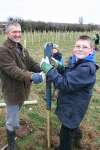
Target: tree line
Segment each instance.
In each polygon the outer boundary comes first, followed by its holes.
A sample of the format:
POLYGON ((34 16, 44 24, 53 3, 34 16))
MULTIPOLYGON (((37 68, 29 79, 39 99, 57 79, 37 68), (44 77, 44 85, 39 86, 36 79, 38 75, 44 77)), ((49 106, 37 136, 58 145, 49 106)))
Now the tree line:
POLYGON ((63 23, 54 23, 50 22, 46 23, 47 22, 37 21, 38 22, 34 21, 26 21, 22 19, 18 18, 14 18, 10 17, 9 16, 8 23, 12 21, 16 21, 20 23, 22 27, 22 31, 28 31, 26 32, 32 31, 30 32, 38 31, 42 32, 44 31, 48 32, 49 31, 57 32, 59 31, 63 32, 67 31, 71 32, 69 31, 77 32, 92 31, 97 30, 95 31, 99 31, 100 29, 100 25, 88 24, 79 24, 63 23))

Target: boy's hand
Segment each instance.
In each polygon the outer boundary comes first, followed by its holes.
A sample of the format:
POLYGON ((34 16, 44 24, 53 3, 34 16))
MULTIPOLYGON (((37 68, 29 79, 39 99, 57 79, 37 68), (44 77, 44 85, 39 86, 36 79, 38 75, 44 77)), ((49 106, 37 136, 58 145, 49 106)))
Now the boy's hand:
POLYGON ((46 73, 54 67, 50 64, 49 59, 46 55, 46 58, 42 58, 41 62, 40 63, 41 70, 46 74, 48 74, 46 73))
POLYGON ((51 64, 56 68, 63 68, 64 66, 61 62, 52 57, 51 60, 51 64))
POLYGON ((42 77, 43 82, 47 81, 46 80, 46 77, 44 72, 41 72, 40 74, 42 77))
POLYGON ((51 64, 56 68, 58 68, 59 64, 59 61, 52 57, 51 60, 51 64))

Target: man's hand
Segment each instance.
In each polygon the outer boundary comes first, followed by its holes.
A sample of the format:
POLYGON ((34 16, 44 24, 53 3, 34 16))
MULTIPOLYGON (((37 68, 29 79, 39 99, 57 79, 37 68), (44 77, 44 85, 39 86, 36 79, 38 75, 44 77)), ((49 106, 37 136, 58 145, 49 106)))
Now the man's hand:
POLYGON ((33 83, 38 84, 45 80, 45 75, 42 71, 41 73, 33 73, 32 75, 32 79, 33 83))
POLYGON ((41 62, 40 63, 41 70, 46 74, 49 73, 47 72, 53 68, 54 67, 50 64, 49 59, 46 55, 46 58, 42 58, 41 62))

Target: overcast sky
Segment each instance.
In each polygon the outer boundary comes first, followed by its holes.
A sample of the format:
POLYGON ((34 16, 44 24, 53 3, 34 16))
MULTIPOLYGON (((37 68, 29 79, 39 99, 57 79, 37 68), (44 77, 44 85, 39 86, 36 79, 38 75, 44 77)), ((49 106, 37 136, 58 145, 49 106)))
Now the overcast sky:
POLYGON ((21 18, 25 20, 41 21, 50 22, 69 23, 78 23, 80 15, 81 16, 83 17, 83 21, 85 24, 89 23, 100 24, 100 0, 0 0, 0 21, 8 21, 6 20, 10 17, 17 17, 21 18))

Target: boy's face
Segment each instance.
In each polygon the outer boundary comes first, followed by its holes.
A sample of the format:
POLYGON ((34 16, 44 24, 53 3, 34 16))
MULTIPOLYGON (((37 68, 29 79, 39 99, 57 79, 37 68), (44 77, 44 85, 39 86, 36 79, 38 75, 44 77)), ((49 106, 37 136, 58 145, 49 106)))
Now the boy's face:
POLYGON ((79 59, 83 59, 89 55, 89 54, 93 53, 93 49, 90 44, 90 41, 86 40, 78 40, 78 42, 77 40, 73 49, 73 54, 79 59))
POLYGON ((55 48, 54 47, 52 51, 54 52, 52 53, 57 53, 59 51, 55 48))

